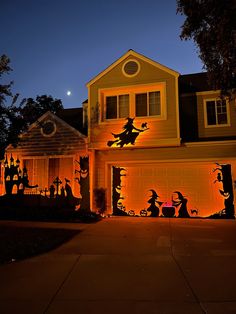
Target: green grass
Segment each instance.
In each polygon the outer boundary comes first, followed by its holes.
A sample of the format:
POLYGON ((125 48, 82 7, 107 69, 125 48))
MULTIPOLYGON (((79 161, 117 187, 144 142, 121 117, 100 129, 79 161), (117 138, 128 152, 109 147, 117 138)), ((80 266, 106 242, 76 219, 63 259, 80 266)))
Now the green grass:
POLYGON ((40 228, 22 227, 4 226, 0 226, 0 264, 8 263, 24 259, 40 254, 47 252, 56 248, 62 244, 69 240, 74 236, 79 233, 79 230, 60 229, 40 228))

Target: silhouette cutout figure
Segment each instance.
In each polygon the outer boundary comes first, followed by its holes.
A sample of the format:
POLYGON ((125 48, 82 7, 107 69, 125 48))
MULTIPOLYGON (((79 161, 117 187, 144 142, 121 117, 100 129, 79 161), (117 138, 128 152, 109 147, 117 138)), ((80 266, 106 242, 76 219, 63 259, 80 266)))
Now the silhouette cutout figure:
POLYGON ((151 213, 150 217, 158 217, 159 215, 159 206, 160 206, 164 203, 156 200, 159 198, 159 197, 156 192, 155 190, 151 189, 152 194, 149 200, 148 201, 148 202, 150 205, 147 209, 148 212, 152 212, 151 213))
POLYGON ((54 198, 55 188, 53 184, 52 184, 49 189, 50 194, 50 198, 54 198))
POLYGON ((187 210, 187 199, 183 196, 181 192, 177 191, 174 191, 172 195, 172 204, 174 207, 178 207, 179 205, 178 216, 180 218, 189 218, 190 216, 187 210))
POLYGON ((147 124, 146 122, 141 125, 142 129, 140 129, 136 128, 133 124, 134 122, 134 118, 128 118, 130 117, 126 118, 127 122, 123 127, 124 131, 120 133, 116 134, 112 133, 112 134, 115 139, 116 140, 110 141, 108 141, 107 144, 110 147, 115 144, 116 144, 116 146, 122 147, 125 145, 132 144, 133 146, 136 140, 136 139, 140 133, 145 131, 148 130, 147 124))
POLYGON ((65 185, 64 192, 66 192, 66 196, 68 199, 72 199, 73 197, 72 189, 70 185, 69 184, 70 182, 71 181, 65 178, 65 183, 66 181, 65 185))
POLYGON ((90 193, 89 170, 89 157, 87 156, 84 157, 80 156, 80 160, 78 162, 76 159, 76 163, 78 163, 80 167, 80 170, 75 170, 75 173, 78 173, 79 175, 80 176, 75 178, 75 179, 78 183, 80 186, 80 192, 81 196, 80 209, 79 209, 81 213, 90 213, 90 193))
POLYGON ((121 182, 121 177, 126 175, 121 172, 127 170, 124 168, 112 166, 112 177, 113 178, 112 183, 112 199, 113 215, 123 216, 125 215, 126 216, 127 214, 124 209, 125 209, 123 205, 121 200, 125 198, 121 196, 121 188, 122 190, 121 182))
POLYGON ((62 198, 65 198, 65 189, 62 185, 61 189, 61 193, 60 194, 62 198))
POLYGON ((13 191, 13 187, 16 186, 17 190, 17 194, 24 194, 25 188, 35 188, 39 186, 37 185, 30 185, 29 182, 28 173, 26 167, 24 167, 22 171, 20 168, 20 160, 17 158, 16 162, 11 154, 10 160, 10 164, 8 161, 7 155, 4 162, 5 170, 4 178, 6 194, 11 195, 13 191))
POLYGON ((231 169, 231 165, 229 164, 222 164, 216 163, 217 167, 213 170, 213 172, 218 171, 216 179, 214 183, 218 182, 221 183, 221 189, 219 189, 219 193, 221 194, 224 199, 224 208, 218 214, 214 214, 211 218, 221 218, 219 217, 226 218, 230 218, 234 219, 235 212, 234 207, 233 183, 232 178, 231 169))

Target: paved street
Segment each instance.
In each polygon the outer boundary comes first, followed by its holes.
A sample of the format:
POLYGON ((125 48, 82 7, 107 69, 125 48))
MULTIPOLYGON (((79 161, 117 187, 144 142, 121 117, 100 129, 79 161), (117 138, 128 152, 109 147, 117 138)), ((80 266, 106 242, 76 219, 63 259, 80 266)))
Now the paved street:
POLYGON ((0 266, 0 314, 14 313, 35 314, 59 314, 63 313, 70 314, 126 314, 171 314, 180 313, 195 314, 206 313, 219 314, 236 313, 236 221, 219 221, 195 219, 175 219, 122 217, 120 218, 107 218, 95 224, 28 223, 18 222, 0 222, 0 224, 19 224, 27 226, 63 227, 82 230, 79 234, 70 241, 52 252, 20 262, 0 266))

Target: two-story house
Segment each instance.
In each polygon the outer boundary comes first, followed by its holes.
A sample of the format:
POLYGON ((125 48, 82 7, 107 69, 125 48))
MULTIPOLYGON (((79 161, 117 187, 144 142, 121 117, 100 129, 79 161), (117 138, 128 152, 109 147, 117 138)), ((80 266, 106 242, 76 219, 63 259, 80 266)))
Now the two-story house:
POLYGON ((157 193, 156 200, 168 204, 173 203, 173 199, 178 199, 183 197, 188 200, 188 208, 201 216, 208 216, 224 208, 223 198, 228 198, 228 192, 224 191, 222 171, 218 169, 224 164, 231 165, 231 174, 235 175, 235 163, 236 143, 233 138, 236 134, 236 125, 235 104, 231 102, 223 101, 219 98, 220 92, 209 90, 205 74, 189 75, 181 76, 176 72, 131 50, 88 83, 88 146, 94 157, 94 168, 92 180, 94 186, 101 186, 107 189, 108 204, 116 210, 116 201, 120 196, 118 209, 123 205, 128 210, 134 210, 137 214, 141 209, 149 207, 152 202, 153 190, 157 193), (122 169, 120 183, 118 179, 118 191, 116 184, 118 169, 122 169))
POLYGON ((89 156, 90 205, 94 208, 94 189, 101 188, 106 189, 107 212, 115 214, 159 215, 187 217, 191 216, 208 217, 219 212, 229 218, 234 218, 234 191, 236 176, 236 122, 235 101, 221 100, 219 91, 214 91, 209 88, 205 73, 182 75, 130 49, 124 55, 95 77, 88 84, 88 100, 83 105, 83 121, 87 128, 87 136, 82 135, 76 127, 72 127, 69 119, 60 118, 48 113, 38 120, 21 139, 16 149, 8 147, 7 156, 13 155, 24 161, 28 169, 33 184, 40 184, 42 188, 49 186, 55 176, 68 177, 73 184, 74 193, 79 195, 73 180, 80 156, 89 156))

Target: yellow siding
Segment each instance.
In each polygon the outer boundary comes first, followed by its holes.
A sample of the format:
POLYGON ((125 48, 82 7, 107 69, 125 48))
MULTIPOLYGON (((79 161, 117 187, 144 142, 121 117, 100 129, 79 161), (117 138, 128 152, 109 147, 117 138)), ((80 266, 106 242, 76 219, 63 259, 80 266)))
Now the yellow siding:
MULTIPOLYGON (((188 169, 195 169, 196 173, 197 173, 198 166, 207 164, 207 171, 206 175, 209 176, 208 172, 212 173, 212 170, 215 166, 215 162, 224 163, 230 163, 232 166, 232 177, 234 182, 236 178, 236 158, 235 154, 236 148, 236 141, 226 144, 214 143, 205 145, 204 142, 202 145, 190 144, 187 146, 173 148, 133 149, 119 149, 107 151, 97 151, 95 156, 96 160, 95 175, 96 179, 95 184, 98 187, 106 188, 107 192, 107 200, 108 208, 111 209, 111 169, 112 165, 122 167, 141 169, 145 167, 150 169, 158 167, 160 172, 162 168, 168 169, 171 167, 179 171, 179 167, 183 169, 184 176, 176 181, 180 180, 183 184, 183 188, 186 181, 194 183, 195 178, 190 176, 189 179, 186 174, 188 169)), ((173 173, 169 171, 169 175, 166 177, 169 181, 165 184, 169 185, 173 184, 172 179, 173 173)), ((158 180, 158 173, 152 179, 152 185, 158 180)), ((200 184, 196 187, 198 195, 200 192, 200 184)), ((190 190, 194 197, 195 190, 190 190)), ((203 199, 207 207, 207 199, 203 199)), ((203 208, 203 215, 207 208, 203 208)), ((213 173, 211 177, 215 177, 213 173)))
POLYGON ((228 126, 223 126, 209 127, 205 127, 204 114, 204 100, 207 99, 213 99, 219 96, 219 94, 213 93, 212 94, 208 93, 206 94, 201 94, 197 96, 198 110, 198 133, 200 138, 209 137, 213 137, 236 136, 236 118, 235 103, 236 102, 232 101, 229 103, 230 111, 230 125, 228 126))
POLYGON ((110 187, 109 178, 106 178, 105 169, 106 165, 109 164, 119 165, 121 163, 127 165, 131 163, 142 163, 161 162, 170 161, 172 162, 184 160, 189 160, 197 162, 201 160, 211 160, 213 163, 222 160, 232 159, 232 155, 236 157, 235 153, 236 151, 236 144, 235 142, 232 144, 230 143, 226 145, 212 145, 208 144, 207 146, 179 147, 175 148, 139 149, 119 149, 107 151, 97 151, 95 156, 96 160, 95 174, 96 180, 96 185, 100 187, 106 187, 106 182, 110 187))
MULTIPOLYGON (((142 122, 147 122, 150 129, 145 134, 141 134, 138 138, 135 146, 156 146, 158 140, 178 138, 177 113, 177 106, 176 102, 177 97, 176 90, 176 80, 175 76, 156 67, 140 59, 137 59, 141 67, 140 72, 134 77, 126 77, 122 72, 122 65, 130 58, 127 58, 110 71, 93 83, 89 88, 90 123, 89 137, 90 147, 102 149, 107 147, 107 141, 112 139, 111 137, 111 133, 120 133, 125 122, 122 118, 121 120, 98 123, 94 122, 94 112, 96 112, 96 106, 101 106, 101 99, 99 99, 99 90, 107 88, 114 88, 127 86, 148 85, 156 83, 164 83, 166 87, 165 87, 167 111, 167 120, 159 120, 152 117, 140 118, 136 118, 134 125, 139 128, 142 122)), ((102 108, 100 107, 100 114, 102 108)))
MULTIPOLYGON (((107 151, 96 151, 96 165, 95 169, 102 171, 105 169, 105 164, 110 163, 116 165, 122 162, 122 164, 136 162, 147 163, 155 161, 155 162, 172 161, 172 162, 184 160, 189 160, 197 162, 201 160, 212 160, 212 163, 222 160, 232 159, 233 155, 236 160, 236 141, 223 144, 216 144, 204 143, 208 145, 195 145, 195 144, 188 146, 177 147, 147 149, 119 149, 107 151)), ((105 181, 105 174, 97 173, 97 177, 99 177, 99 185, 104 187, 105 181)))

